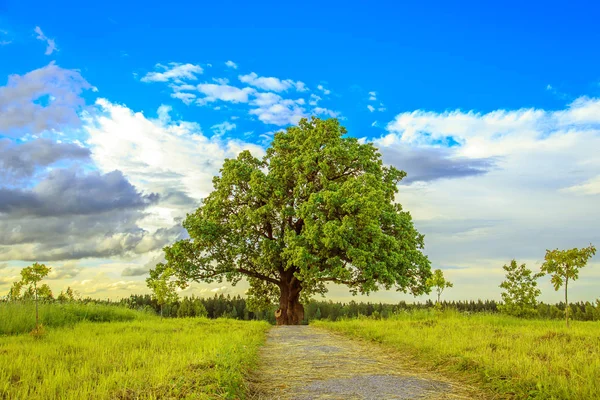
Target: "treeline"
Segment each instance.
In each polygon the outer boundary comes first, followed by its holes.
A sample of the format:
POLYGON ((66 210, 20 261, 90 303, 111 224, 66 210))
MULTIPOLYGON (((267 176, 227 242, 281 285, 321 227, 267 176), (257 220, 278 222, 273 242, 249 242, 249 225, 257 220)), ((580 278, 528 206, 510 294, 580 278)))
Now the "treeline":
MULTIPOLYGON (((203 316, 210 318, 218 318, 223 317, 244 320, 265 320, 275 324, 274 313, 276 306, 269 310, 255 312, 248 310, 245 299, 240 296, 233 296, 220 294, 212 297, 185 297, 173 303, 163 306, 163 317, 180 317, 203 316)), ((423 303, 409 303, 402 301, 396 304, 361 302, 350 301, 346 303, 329 301, 312 301, 305 305, 305 321, 325 319, 334 321, 344 318, 355 318, 362 316, 373 318, 387 318, 402 312, 431 309, 435 307, 435 303, 429 300, 423 303)), ((454 310, 467 313, 498 313, 500 303, 493 300, 477 301, 441 301, 441 308, 454 310)), ((600 299, 594 303, 586 302, 569 303, 570 313, 574 320, 587 321, 600 321, 600 299)), ((133 295, 119 302, 130 308, 141 310, 151 310, 160 315, 160 305, 149 295, 133 295)), ((537 318, 548 319, 564 319, 565 303, 561 303, 549 304, 541 303, 537 305, 537 318)))
MULTIPOLYGON (((311 320, 337 320, 347 318, 367 317, 377 319, 387 319, 398 313, 438 308, 451 309, 465 313, 499 313, 502 303, 493 300, 461 301, 442 301, 437 305, 431 301, 412 303, 401 301, 395 304, 390 303, 313 301, 305 305, 305 323, 311 320)), ((162 305, 162 315, 166 318, 201 317, 216 318, 229 318, 241 320, 264 320, 274 324, 276 306, 272 306, 271 309, 259 311, 249 311, 244 297, 219 294, 211 297, 183 297, 174 302, 162 305)), ((68 289, 63 296, 39 298, 42 303, 56 303, 75 302, 85 304, 95 304, 119 306, 160 315, 161 307, 151 295, 135 295, 116 301, 74 297, 72 290, 68 289)), ((600 299, 593 302, 578 302, 569 304, 570 315, 574 320, 585 321, 600 321, 600 299)), ((540 303, 536 305, 536 314, 532 316, 543 319, 563 319, 565 315, 565 302, 554 304, 540 303)), ((18 301, 29 301, 33 300, 30 296, 22 295, 18 301)), ((15 302, 7 296, 0 301, 15 302)))

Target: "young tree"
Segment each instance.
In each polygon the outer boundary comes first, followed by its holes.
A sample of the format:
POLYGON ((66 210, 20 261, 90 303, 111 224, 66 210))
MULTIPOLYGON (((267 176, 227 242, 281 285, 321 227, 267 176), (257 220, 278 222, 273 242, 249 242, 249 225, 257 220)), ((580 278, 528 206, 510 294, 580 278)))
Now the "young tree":
POLYGON ((75 300, 75 294, 72 288, 71 287, 67 287, 66 291, 61 291, 57 298, 58 301, 63 302, 70 302, 75 300))
POLYGON ((210 282, 226 280, 236 285, 244 276, 250 285, 249 304, 253 309, 265 309, 274 302, 279 305, 276 315, 278 324, 300 324, 304 318, 303 302, 316 293, 325 293, 328 282, 347 285, 353 294, 393 288, 416 295, 428 292, 426 281, 431 274, 429 260, 422 253, 425 238, 414 228, 410 214, 395 202, 398 184, 407 174, 392 167, 384 167, 379 153, 372 143, 362 144, 357 138, 345 137, 346 131, 336 119, 323 120, 312 118, 275 135, 271 146, 262 159, 254 158, 249 151, 242 151, 236 159, 226 159, 219 175, 213 179, 214 189, 195 212, 188 215, 183 224, 190 237, 165 248, 166 264, 157 264, 156 271, 172 268, 180 282, 197 281, 210 282))
POLYGON ((23 282, 19 281, 15 282, 13 282, 13 284, 9 291, 8 296, 8 300, 13 301, 17 301, 21 299, 21 291, 23 287, 23 282))
POLYGON ((545 261, 541 268, 542 272, 546 273, 551 275, 551 282, 557 292, 564 283, 565 291, 565 301, 566 305, 565 312, 565 317, 567 328, 569 325, 569 314, 568 291, 568 286, 569 280, 578 280, 579 269, 585 267, 588 261, 596 253, 596 249, 591 243, 588 247, 580 249, 575 248, 568 250, 546 250, 545 261))
POLYGON ((52 296, 50 289, 47 285, 43 285, 38 289, 38 284, 43 278, 47 276, 51 269, 43 264, 36 263, 21 270, 21 275, 22 277, 21 282, 23 286, 29 286, 29 290, 33 293, 35 301, 36 323, 36 329, 39 329, 39 320, 38 295, 48 296, 52 296))
POLYGON ((177 282, 171 280, 174 272, 172 268, 166 268, 164 269, 156 269, 150 271, 150 277, 146 279, 147 285, 152 291, 152 297, 155 298, 160 307, 160 314, 162 319, 163 313, 163 306, 166 304, 171 304, 177 301, 178 297, 176 292, 177 282))
POLYGON ((506 272, 506 280, 500 284, 500 288, 504 289, 502 295, 503 304, 498 307, 502 313, 519 317, 531 317, 536 314, 537 298, 541 293, 537 286, 537 279, 543 275, 542 273, 535 274, 530 270, 526 268, 525 264, 518 265, 514 258, 509 265, 504 265, 503 268, 506 272))
POLYGON ((440 304, 440 297, 443 292, 446 288, 452 288, 453 284, 445 279, 443 273, 440 269, 436 269, 431 277, 427 281, 427 286, 431 288, 435 288, 437 295, 437 303, 435 304, 440 304))

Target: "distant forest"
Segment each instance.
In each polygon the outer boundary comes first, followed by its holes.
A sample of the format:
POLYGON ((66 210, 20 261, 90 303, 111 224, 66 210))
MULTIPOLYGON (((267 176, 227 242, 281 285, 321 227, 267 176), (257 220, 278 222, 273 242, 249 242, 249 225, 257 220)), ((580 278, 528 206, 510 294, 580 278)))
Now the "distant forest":
MULTIPOLYGON (((174 303, 163 306, 163 316, 172 318, 179 317, 205 316, 209 318, 218 318, 223 317, 244 320, 265 320, 275 324, 274 313, 276 306, 269 310, 254 312, 248 310, 245 299, 240 296, 233 296, 220 294, 212 297, 185 297, 174 303)), ((431 309, 435 307, 435 303, 429 300, 424 303, 407 303, 403 301, 395 304, 354 302, 312 301, 305 305, 305 321, 324 319, 335 321, 342 318, 356 318, 360 316, 377 319, 382 318, 388 318, 398 313, 414 310, 431 309)), ((452 309, 465 313, 497 313, 499 302, 491 300, 479 301, 442 301, 439 307, 446 309, 452 309)), ((100 302, 110 304, 119 304, 132 309, 151 311, 160 314, 160 307, 150 295, 133 295, 117 302, 88 299, 79 300, 85 302, 100 302)), ((571 315, 574 320, 587 321, 600 321, 600 299, 594 303, 586 302, 570 303, 571 315)), ((565 304, 561 302, 556 304, 549 304, 541 303, 537 305, 538 318, 547 319, 564 319, 565 304)))

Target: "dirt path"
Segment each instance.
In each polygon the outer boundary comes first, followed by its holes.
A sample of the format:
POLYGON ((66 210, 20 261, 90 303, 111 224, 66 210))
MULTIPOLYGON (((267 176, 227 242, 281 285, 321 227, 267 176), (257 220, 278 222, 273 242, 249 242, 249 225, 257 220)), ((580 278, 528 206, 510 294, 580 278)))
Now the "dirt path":
POLYGON ((300 400, 319 399, 337 400, 364 399, 470 399, 469 394, 441 377, 422 372, 415 372, 414 368, 407 367, 408 363, 397 354, 389 354, 378 346, 356 340, 352 340, 340 335, 309 326, 279 326, 271 329, 266 344, 261 351, 260 365, 250 380, 252 399, 296 399, 300 400))

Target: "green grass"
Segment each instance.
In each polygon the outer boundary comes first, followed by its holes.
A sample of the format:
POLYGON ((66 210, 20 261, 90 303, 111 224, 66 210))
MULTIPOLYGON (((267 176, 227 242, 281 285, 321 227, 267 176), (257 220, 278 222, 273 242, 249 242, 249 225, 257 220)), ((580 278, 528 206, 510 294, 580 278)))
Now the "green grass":
POLYGON ((186 399, 239 399, 245 396, 244 376, 255 363, 258 349, 269 326, 266 322, 250 322, 220 319, 210 320, 202 318, 171 319, 148 318, 144 320, 103 323, 82 322, 70 327, 47 330, 41 339, 28 335, 0 336, 0 399, 186 399))
POLYGON ((425 312, 406 313, 387 320, 358 319, 334 322, 316 321, 311 325, 376 342, 409 355, 422 365, 474 384, 493 392, 494 398, 591 400, 600 398, 600 322, 573 322, 568 330, 561 321, 525 320, 499 315, 476 314, 468 315, 448 311, 443 313, 425 312))
MULTIPOLYGON (((115 305, 106 305, 90 303, 74 303, 39 303, 39 309, 40 323, 46 327, 54 327, 71 326, 82 321, 100 322, 117 321, 132 321, 138 319, 150 318, 148 314, 115 305)), ((1 302, 0 307, 0 335, 8 335, 31 332, 35 327, 35 303, 31 302, 1 302)))

